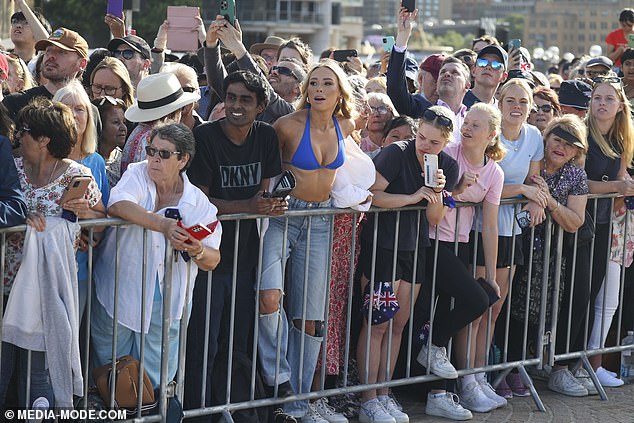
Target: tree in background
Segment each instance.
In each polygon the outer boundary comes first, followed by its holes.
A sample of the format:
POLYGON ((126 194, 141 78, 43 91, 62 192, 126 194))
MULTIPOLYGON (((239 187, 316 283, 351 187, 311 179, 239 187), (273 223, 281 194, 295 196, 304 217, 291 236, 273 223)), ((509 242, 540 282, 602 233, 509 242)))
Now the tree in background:
MULTIPOLYGON (((43 13, 50 22, 53 29, 63 26, 78 32, 86 39, 91 48, 102 47, 106 46, 110 38, 108 26, 103 22, 107 7, 107 0, 37 0, 34 7, 43 13)), ((133 27, 139 36, 146 40, 151 44, 156 35, 159 26, 166 19, 167 5, 201 6, 202 0, 141 0, 141 11, 133 14, 133 27)), ((216 0, 204 2, 207 8, 217 8, 216 0)))

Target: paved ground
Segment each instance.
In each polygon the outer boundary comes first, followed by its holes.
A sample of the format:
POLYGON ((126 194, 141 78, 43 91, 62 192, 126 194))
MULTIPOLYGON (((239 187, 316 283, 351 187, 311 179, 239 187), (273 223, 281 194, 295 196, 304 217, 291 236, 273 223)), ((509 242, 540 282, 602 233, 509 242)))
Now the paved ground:
MULTIPOLYGON (((474 413, 474 419, 470 422, 489 422, 493 423, 512 422, 532 423, 538 422, 571 423, 571 422, 634 423, 634 385, 628 385, 618 388, 605 388, 609 401, 603 401, 597 396, 578 398, 569 397, 552 392, 548 390, 545 382, 535 380, 535 385, 546 408, 546 412, 539 412, 531 397, 511 399, 506 407, 484 414, 474 413)), ((410 417, 410 422, 449 422, 445 419, 426 416, 424 411, 425 404, 412 395, 408 396, 402 392, 398 392, 397 396, 410 417)))

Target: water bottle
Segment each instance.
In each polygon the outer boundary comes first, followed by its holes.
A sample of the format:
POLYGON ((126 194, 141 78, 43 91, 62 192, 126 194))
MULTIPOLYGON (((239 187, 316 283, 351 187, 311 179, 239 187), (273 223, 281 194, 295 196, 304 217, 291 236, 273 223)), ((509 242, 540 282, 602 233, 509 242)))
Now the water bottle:
MULTIPOLYGON (((630 384, 634 383, 634 359, 633 350, 623 350, 621 353, 621 358, 620 377, 626 384, 630 384)), ((622 341, 621 345, 634 345, 634 331, 628 331, 627 335, 622 341)))
POLYGON ((37 412, 40 411, 41 415, 36 414, 35 419, 29 419, 29 423, 41 423, 44 419, 44 412, 49 409, 49 402, 46 397, 37 397, 33 403, 31 409, 37 412))

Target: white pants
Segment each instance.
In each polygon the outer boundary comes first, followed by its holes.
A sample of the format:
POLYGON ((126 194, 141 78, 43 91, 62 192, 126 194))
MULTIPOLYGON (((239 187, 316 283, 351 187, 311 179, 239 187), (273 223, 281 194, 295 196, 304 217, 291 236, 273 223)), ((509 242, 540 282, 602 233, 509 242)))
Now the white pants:
POLYGON ((604 348, 605 341, 615 313, 619 303, 619 298, 621 274, 621 265, 613 261, 609 261, 605 277, 602 285, 594 303, 594 320, 591 335, 588 341, 588 349, 604 348), (603 308, 604 294, 605 296, 605 312, 603 308))

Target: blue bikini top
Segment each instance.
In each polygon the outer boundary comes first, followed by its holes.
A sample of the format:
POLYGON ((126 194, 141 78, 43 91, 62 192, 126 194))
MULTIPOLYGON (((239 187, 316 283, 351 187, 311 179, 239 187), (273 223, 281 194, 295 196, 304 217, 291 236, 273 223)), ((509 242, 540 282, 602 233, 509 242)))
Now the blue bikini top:
POLYGON ((308 110, 306 122, 303 134, 298 147, 290 162, 284 162, 284 163, 293 165, 293 166, 303 170, 315 170, 324 168, 333 170, 342 166, 345 160, 345 147, 344 138, 341 132, 338 122, 333 115, 333 120, 338 139, 338 152, 336 158, 329 164, 322 167, 315 157, 310 137, 310 110, 308 110))

